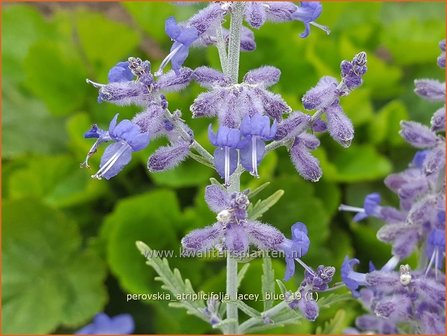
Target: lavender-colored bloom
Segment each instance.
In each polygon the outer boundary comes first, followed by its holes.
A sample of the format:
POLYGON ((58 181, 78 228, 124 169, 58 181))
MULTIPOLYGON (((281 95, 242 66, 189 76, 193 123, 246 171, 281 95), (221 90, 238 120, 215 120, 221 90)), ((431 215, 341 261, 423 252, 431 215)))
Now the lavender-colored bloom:
POLYGON ((343 81, 344 85, 350 90, 354 89, 362 84, 362 79, 363 75, 367 72, 367 65, 366 67, 367 60, 367 56, 365 52, 361 52, 356 54, 352 60, 353 61, 346 61, 346 60, 341 63, 341 74, 343 81))
POLYGON ((415 93, 426 100, 435 102, 440 101, 445 102, 445 83, 441 83, 440 81, 429 79, 419 79, 414 81, 415 85, 415 93))
POLYGON ((107 147, 101 159, 100 168, 98 172, 91 177, 101 179, 102 177, 109 179, 119 173, 130 161, 132 152, 141 150, 147 146, 150 140, 150 136, 148 132, 144 132, 138 125, 128 120, 124 120, 117 124, 118 113, 117 113, 110 123, 108 131, 101 130, 95 124, 85 135, 86 138, 99 138, 89 151, 85 161, 82 165, 88 167, 88 160, 97 150, 98 145, 104 142, 114 141, 115 142, 107 147))
POLYGON ((417 122, 409 121, 402 121, 401 124, 402 130, 401 128, 400 134, 406 141, 412 145, 417 148, 428 148, 433 147, 438 143, 438 138, 436 134, 426 126, 421 124, 417 122))
POLYGON ((325 76, 320 79, 315 87, 306 92, 306 93, 302 98, 302 102, 305 109, 310 110, 323 110, 333 103, 337 97, 337 89, 338 81, 333 77, 329 76, 325 76))
POLYGON ((244 78, 243 83, 235 85, 230 84, 228 78, 216 70, 204 67, 200 67, 195 77, 199 84, 212 90, 199 95, 191 106, 191 111, 194 117, 212 117, 217 115, 220 125, 232 128, 239 128, 242 121, 247 115, 251 117, 256 114, 267 115, 280 122, 284 113, 290 112, 290 108, 285 102, 280 95, 274 94, 266 90, 266 87, 270 86, 277 82, 280 72, 276 69, 272 67, 265 68, 272 77, 267 78, 261 74, 263 68, 249 71, 244 78), (259 79, 261 81, 255 84, 254 81, 259 79))
POLYGON ((363 285, 366 285, 366 274, 361 273, 353 271, 353 267, 359 263, 359 259, 350 259, 346 256, 342 265, 341 271, 341 275, 343 283, 350 289, 354 297, 358 297, 359 293, 358 288, 363 285))
POLYGON ((308 237, 307 227, 302 222, 298 222, 293 225, 291 229, 292 235, 291 240, 286 238, 278 248, 285 253, 286 265, 286 272, 284 278, 285 281, 289 280, 295 273, 295 260, 304 256, 307 252, 309 248, 310 241, 308 237))
POLYGON ((316 119, 312 124, 312 131, 315 132, 324 132, 326 131, 328 127, 327 128, 327 123, 320 119, 316 119))
POLYGON ((299 35, 303 38, 308 36, 310 32, 310 25, 312 24, 316 26, 325 31, 329 34, 330 31, 327 27, 319 25, 314 22, 320 15, 322 11, 322 6, 320 2, 301 2, 301 6, 297 7, 297 9, 292 15, 294 20, 302 21, 305 26, 305 31, 299 35))
POLYGON ((163 146, 158 148, 155 153, 150 156, 147 163, 148 170, 152 172, 159 172, 168 170, 173 168, 185 160, 189 153, 190 149, 190 143, 183 141, 179 141, 178 143, 168 146, 163 146))
POLYGON ((319 308, 317 302, 314 300, 309 300, 305 298, 303 298, 298 301, 298 308, 299 310, 307 320, 311 321, 315 321, 319 314, 319 308))
POLYGON ((343 204, 339 206, 339 211, 348 211, 358 213, 354 216, 353 220, 357 222, 362 220, 370 216, 379 217, 381 208, 379 205, 381 201, 381 196, 377 193, 368 194, 365 198, 363 208, 354 207, 343 204))
POLYGON ((249 84, 255 85, 259 85, 265 88, 269 87, 277 83, 280 78, 281 72, 278 68, 271 66, 262 66, 262 67, 248 71, 243 78, 243 82, 249 84))
POLYGON ((129 66, 129 62, 127 61, 125 62, 119 62, 118 64, 111 68, 108 74, 108 79, 109 83, 116 82, 123 82, 130 81, 133 79, 134 75, 130 69, 129 66))
POLYGON ((99 89, 98 103, 109 102, 120 106, 131 105, 136 105, 144 107, 153 104, 162 104, 163 100, 161 95, 161 91, 171 92, 172 91, 178 91, 186 87, 191 80, 192 70, 188 68, 181 68, 175 73, 172 71, 159 77, 156 82, 151 72, 151 67, 148 61, 143 61, 138 58, 130 57, 127 62, 120 62, 108 72, 111 80, 108 84, 100 84, 87 79, 87 82, 99 89), (128 70, 124 69, 127 64, 128 70))
POLYGON ((108 134, 114 143, 108 146, 105 150, 101 159, 100 168, 96 174, 91 177, 99 179, 104 178, 109 179, 117 175, 130 161, 132 152, 141 150, 149 144, 150 138, 150 133, 142 132, 140 127, 128 120, 123 120, 117 124, 118 113, 110 123, 108 134))
POLYGON ((240 192, 229 194, 218 186, 214 185, 207 187, 205 196, 209 207, 217 213, 217 217, 218 222, 210 226, 192 231, 182 239, 182 245, 186 251, 203 251, 208 250, 220 244, 234 256, 240 257, 247 251, 250 244, 254 245, 262 250, 277 250, 285 239, 284 235, 272 226, 255 221, 248 220, 247 209, 250 202, 245 193, 240 192))
POLYGON ((244 138, 245 143, 240 150, 240 155, 241 165, 254 176, 258 177, 258 172, 257 168, 264 156, 265 152, 265 141, 272 140, 276 132, 276 120, 270 128, 270 119, 266 116, 262 116, 256 113, 253 117, 245 116, 241 123, 240 131, 244 138))
POLYGON ((295 137, 298 135, 297 132, 310 122, 310 116, 298 111, 292 113, 285 119, 280 122, 277 127, 277 131, 275 136, 275 140, 290 139, 295 137))
POLYGON ((248 2, 246 5, 244 14, 245 20, 251 27, 258 29, 266 22, 267 16, 265 11, 264 4, 260 2, 248 2))
POLYGON ((322 176, 322 171, 320 167, 318 159, 313 156, 309 153, 309 149, 306 145, 306 143, 301 136, 295 138, 294 144, 292 146, 290 150, 290 155, 293 163, 298 172, 304 179, 309 180, 313 182, 317 182, 322 176))
POLYGON ((165 29, 166 33, 174 42, 172 46, 169 54, 163 61, 160 67, 160 70, 164 68, 168 62, 171 62, 172 69, 177 73, 189 54, 189 49, 191 45, 199 36, 198 30, 194 27, 185 27, 178 25, 174 17, 171 17, 166 20, 165 29))
POLYGON ((351 120, 346 116, 338 102, 336 102, 330 106, 326 109, 327 123, 329 133, 333 139, 346 148, 350 146, 352 141, 354 137, 354 129, 351 120))
POLYGON ((225 184, 228 185, 230 177, 236 169, 238 164, 238 156, 237 149, 239 149, 241 144, 241 137, 240 130, 224 126, 220 126, 216 134, 214 133, 210 124, 208 133, 211 143, 217 147, 214 153, 214 161, 216 169, 220 176, 225 179, 225 184))
POLYGON ((440 40, 439 46, 441 50, 442 51, 440 56, 437 59, 437 63, 439 67, 444 68, 445 68, 445 58, 446 44, 445 39, 441 41, 440 40))
MULTIPOLYGON (((434 264, 436 272, 438 268, 442 268, 443 263, 441 262, 444 258, 445 250, 445 229, 433 229, 428 236, 426 248, 425 252, 428 259, 429 260, 427 268, 426 273, 427 274, 433 264, 434 264)), ((445 225, 445 221, 443 224, 445 225)))
POLYGON ((446 118, 445 107, 445 106, 443 107, 438 109, 433 115, 430 122, 431 124, 431 129, 434 133, 435 132, 445 131, 446 118))
POLYGON ((92 323, 87 325, 75 333, 78 334, 129 334, 133 333, 135 328, 133 319, 131 315, 127 314, 123 314, 112 317, 107 316, 105 313, 98 313, 94 318, 92 323))

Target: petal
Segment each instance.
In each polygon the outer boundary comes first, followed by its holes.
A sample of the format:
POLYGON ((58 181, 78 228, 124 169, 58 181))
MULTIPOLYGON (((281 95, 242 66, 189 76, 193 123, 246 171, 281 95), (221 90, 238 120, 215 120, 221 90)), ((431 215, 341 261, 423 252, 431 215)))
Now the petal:
POLYGON ((184 46, 189 47, 198 37, 198 32, 196 28, 192 27, 181 28, 181 33, 177 36, 176 41, 182 43, 184 46))
POLYGON ((310 120, 310 116, 298 111, 294 112, 287 118, 279 122, 275 136, 275 140, 280 140, 289 138, 297 136, 295 131, 299 130, 310 120))
POLYGON ((168 36, 173 40, 176 40, 178 36, 179 36, 181 32, 181 28, 177 23, 174 17, 169 17, 165 22, 165 31, 168 36))
POLYGON ((115 176, 130 162, 132 150, 131 147, 126 144, 120 143, 113 143, 107 147, 101 159, 100 168, 99 173, 103 168, 104 172, 99 176, 104 178, 109 179, 115 176))
POLYGON ((191 82, 192 76, 193 71, 189 68, 185 67, 181 67, 177 73, 170 71, 160 76, 157 81, 157 85, 159 89, 165 92, 174 92, 179 91, 183 89, 191 82))
POLYGON ((350 146, 354 137, 354 129, 351 120, 346 116, 341 107, 337 102, 326 109, 327 122, 328 128, 329 133, 333 139, 341 145, 346 148, 350 146))
POLYGON ((248 249, 249 243, 247 234, 241 226, 237 224, 234 224, 226 228, 225 235, 225 244, 227 248, 231 253, 233 255, 238 256, 242 256, 248 249))
POLYGON ((295 271, 295 260, 292 258, 285 257, 286 263, 286 271, 284 277, 284 281, 288 281, 294 275, 295 271))
POLYGON ((112 319, 111 328, 113 330, 114 334, 131 334, 133 333, 135 328, 135 324, 133 319, 131 315, 127 314, 121 314, 116 316, 115 315, 112 319))
POLYGON ((267 19, 274 22, 284 22, 293 20, 293 13, 297 10, 297 6, 291 2, 268 2, 265 11, 267 15, 267 19))
POLYGON ((182 247, 187 251, 205 251, 214 248, 217 243, 222 239, 223 233, 223 226, 219 223, 215 223, 214 225, 205 227, 205 228, 193 230, 188 234, 181 240, 182 247))
POLYGON ((243 82, 250 84, 262 85, 265 89, 266 88, 278 83, 280 78, 281 72, 278 68, 271 66, 264 66, 259 68, 251 70, 245 74, 244 79, 243 77, 243 82))
POLYGON ((227 192, 221 187, 217 185, 208 185, 205 190, 205 198, 206 202, 211 210, 217 213, 221 212, 221 211, 230 208, 230 198, 227 192))
POLYGON ((293 18, 294 20, 298 20, 306 23, 314 21, 319 17, 322 11, 322 6, 320 2, 301 2, 301 6, 297 7, 296 11, 293 14, 293 18))
POLYGON ((175 167, 187 158, 190 149, 188 142, 182 142, 169 146, 163 146, 158 148, 149 158, 147 164, 148 170, 151 172, 159 172, 169 170, 175 167))
POLYGON ((117 122, 117 120, 119 115, 118 113, 116 114, 115 115, 111 121, 109 125, 109 133, 113 132, 116 126, 117 122))
POLYGON ((256 49, 256 43, 254 37, 254 33, 249 29, 244 26, 243 25, 241 32, 241 41, 240 43, 241 51, 252 51, 256 49))
MULTIPOLYGON (((214 153, 214 161, 216 169, 219 174, 222 178, 225 178, 225 152, 224 148, 217 148, 214 153)), ((233 149, 229 150, 230 155, 229 168, 230 166, 229 175, 233 174, 237 167, 238 159, 238 155, 237 150, 233 149)))
POLYGON ((252 2, 248 2, 246 6, 244 15, 245 17, 245 21, 252 27, 257 29, 259 28, 265 23, 266 19, 266 14, 262 3, 252 2))
POLYGON ((285 113, 290 113, 291 109, 284 100, 279 94, 275 94, 263 89, 259 88, 253 89, 255 95, 257 95, 262 101, 265 113, 269 115, 272 119, 276 119, 278 122, 282 120, 282 115, 285 113))
POLYGON ((292 161, 299 174, 305 179, 313 182, 317 182, 321 178, 322 174, 318 159, 317 159, 310 154, 302 143, 298 143, 291 147, 290 153, 292 161))
MULTIPOLYGON (((176 53, 172 56, 171 61, 171 65, 173 70, 177 73, 178 73, 181 67, 185 61, 188 56, 189 52, 189 47, 187 46, 181 46, 176 53)), ((180 46, 178 44, 176 47, 177 42, 176 42, 171 49, 171 51, 180 46)))
POLYGON ((213 91, 209 92, 202 93, 196 98, 190 108, 191 111, 194 118, 201 117, 212 117, 216 115, 221 106, 223 102, 222 97, 222 91, 213 91))
POLYGON ((317 85, 309 90, 302 98, 302 102, 305 109, 310 110, 318 110, 323 109, 332 104, 337 97, 336 90, 338 82, 334 77, 328 76, 324 76, 318 81, 317 85))
POLYGON ((205 66, 201 66, 203 67, 196 68, 193 73, 193 79, 202 87, 211 89, 216 86, 226 86, 231 83, 230 79, 222 73, 212 68, 205 66))
POLYGON ((275 227, 255 221, 247 221, 244 226, 249 237, 250 242, 256 246, 260 249, 265 250, 278 250, 279 246, 285 239, 284 235, 277 229, 275 227))
POLYGON ((445 83, 436 80, 428 79, 420 79, 415 81, 415 93, 426 100, 435 102, 440 101, 445 102, 445 83))
POLYGON ((133 73, 132 72, 129 67, 129 62, 125 61, 127 62, 120 62, 110 69, 108 75, 108 81, 109 83, 114 82, 121 82, 132 81, 134 77, 133 73))
POLYGON ((220 3, 210 3, 208 6, 201 10, 196 14, 188 20, 189 25, 197 29, 199 36, 203 34, 207 31, 213 28, 218 26, 222 21, 226 12, 222 7, 220 3))
MULTIPOLYGON (((254 168, 252 164, 252 159, 254 154, 253 145, 253 141, 248 141, 247 145, 240 149, 240 162, 243 167, 248 171, 254 171, 254 168)), ((263 140, 258 138, 254 141, 256 141, 256 161, 257 165, 259 165, 263 158, 265 153, 265 144, 263 140)))
POLYGON ((417 148, 428 148, 432 147, 436 145, 438 139, 435 133, 428 128, 428 127, 417 122, 409 121, 402 121, 401 124, 402 130, 401 128, 400 134, 406 141, 412 145, 417 148))
POLYGON ((431 124, 431 129, 435 132, 445 131, 446 118, 445 107, 445 106, 436 111, 433 115, 430 122, 431 124))

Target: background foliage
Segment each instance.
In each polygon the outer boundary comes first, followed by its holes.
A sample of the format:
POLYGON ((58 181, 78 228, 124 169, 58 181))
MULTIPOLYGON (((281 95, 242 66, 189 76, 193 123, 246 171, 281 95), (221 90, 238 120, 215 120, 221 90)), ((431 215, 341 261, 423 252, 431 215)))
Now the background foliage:
MULTIPOLYGON (((89 322, 95 313, 103 310, 112 315, 128 312, 136 319, 137 333, 213 333, 208 325, 168 306, 164 301, 126 301, 126 293, 155 293, 161 290, 133 244, 137 240, 144 241, 156 249, 178 249, 181 237, 191 229, 208 225, 214 217, 203 202, 203 189, 213 173, 189 160, 175 171, 151 175, 145 168, 145 160, 158 144, 151 144, 117 177, 108 182, 90 179, 91 171, 78 168, 92 143, 81 135, 95 122, 105 127, 116 112, 129 119, 136 110, 96 103, 96 89, 85 84, 85 77, 104 83, 109 68, 131 55, 150 60, 156 69, 171 44, 164 32, 164 19, 171 15, 184 20, 196 10, 192 7, 160 3, 64 4, 52 3, 35 5, 17 4, 4 6, 2 13, 2 100, 3 122, 2 143, 3 249, 2 250, 3 333, 25 333, 72 332, 89 322)), ((417 77, 443 78, 443 73, 437 68, 438 44, 445 32, 445 3, 324 3, 324 10, 319 22, 332 28, 330 37, 315 28, 305 41, 297 36, 303 30, 302 23, 268 24, 256 31, 257 51, 241 55, 241 73, 265 64, 271 64, 283 70, 281 81, 273 90, 282 94, 293 108, 303 110, 299 98, 323 75, 338 75, 339 62, 361 50, 368 51, 368 72, 363 86, 342 102, 345 110, 355 123, 356 137, 351 148, 344 150, 322 135, 323 146, 316 152, 323 165, 324 176, 318 184, 304 182, 294 170, 284 149, 268 155, 261 166, 259 181, 244 175, 243 186, 253 187, 270 180, 270 186, 258 197, 263 198, 280 188, 285 190, 285 196, 262 218, 288 234, 291 224, 299 220, 308 224, 312 246, 304 261, 310 264, 340 265, 345 254, 354 255, 379 265, 389 256, 389 248, 375 240, 375 233, 379 224, 373 220, 358 224, 351 222, 351 215, 337 213, 337 206, 342 202, 359 206, 367 193, 378 190, 390 204, 396 202, 385 189, 382 182, 384 176, 405 166, 414 152, 397 135, 399 119, 412 119, 427 123, 434 107, 413 95, 413 79, 417 77)), ((173 259, 169 263, 178 267, 196 288, 208 292, 224 291, 225 272, 223 260, 173 259)), ((360 308, 352 301, 323 312, 315 323, 276 329, 273 333, 308 333, 316 330, 339 333, 352 322, 360 308), (337 322, 325 326, 338 309, 337 322)), ((189 105, 201 89, 194 83, 184 92, 169 95, 170 106, 181 109, 201 142, 211 149, 205 130, 210 120, 190 120, 189 105)), ((217 50, 193 49, 185 65, 193 68, 206 63, 218 67, 217 50)), ((249 269, 241 290, 249 293, 260 291, 262 263, 256 259, 249 269)), ((272 260, 278 276, 284 272, 284 260, 272 260)), ((290 289, 301 281, 298 277, 287 284, 290 289)), ((99 163, 99 155, 91 161, 95 168, 99 163)))

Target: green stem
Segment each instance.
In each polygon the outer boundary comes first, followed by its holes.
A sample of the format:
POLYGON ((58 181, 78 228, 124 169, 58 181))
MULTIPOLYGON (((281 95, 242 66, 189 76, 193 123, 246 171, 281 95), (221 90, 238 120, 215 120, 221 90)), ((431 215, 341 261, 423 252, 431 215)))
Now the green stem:
POLYGON ((245 5, 243 2, 237 2, 232 6, 232 10, 230 27, 228 51, 228 71, 233 84, 237 84, 238 82, 239 67, 240 51, 240 37, 242 25, 243 17, 243 12, 245 5))
MULTIPOLYGON (((226 58, 227 62, 222 63, 222 68, 227 70, 227 72, 234 84, 238 83, 240 48, 240 35, 242 26, 243 12, 245 4, 241 2, 237 2, 232 5, 232 9, 230 27, 228 49, 228 58, 226 58)), ((238 309, 236 304, 238 289, 238 261, 228 253, 227 256, 227 266, 226 289, 229 300, 226 307, 226 318, 233 321, 226 326, 225 334, 236 334, 239 328, 238 309)), ((227 190, 232 192, 236 192, 240 190, 240 173, 235 172, 231 178, 231 183, 227 190)), ((221 57, 221 62, 226 59, 221 57)))
POLYGON ((226 287, 227 297, 230 299, 227 303, 227 319, 234 319, 235 323, 230 323, 227 327, 226 334, 236 334, 238 330, 238 308, 235 303, 237 300, 237 289, 238 283, 237 278, 238 268, 238 264, 237 260, 231 257, 230 253, 227 253, 227 272, 226 287))
POLYGON ((216 45, 218 50, 219 58, 221 65, 222 70, 224 74, 229 75, 228 70, 228 57, 226 47, 226 45, 223 34, 222 26, 218 26, 216 30, 216 35, 217 41, 216 45))

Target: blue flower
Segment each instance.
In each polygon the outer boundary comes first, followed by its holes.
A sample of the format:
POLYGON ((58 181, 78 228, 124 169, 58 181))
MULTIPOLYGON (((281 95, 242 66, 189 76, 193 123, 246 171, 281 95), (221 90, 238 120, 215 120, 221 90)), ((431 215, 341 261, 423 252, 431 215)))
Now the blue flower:
POLYGON ((343 283, 350 289, 354 297, 359 297, 359 292, 357 291, 358 287, 362 285, 366 285, 366 274, 356 272, 352 269, 356 264, 360 264, 358 259, 350 259, 346 256, 342 265, 341 270, 341 275, 343 283))
POLYGON ((365 196, 364 204, 363 208, 355 207, 342 204, 338 207, 340 211, 344 211, 357 212, 353 219, 356 223, 357 222, 364 219, 370 216, 379 217, 381 208, 380 206, 381 198, 378 193, 372 193, 365 196))
POLYGON ((99 144, 103 142, 114 141, 106 149, 101 159, 100 168, 98 172, 91 177, 99 179, 104 178, 109 179, 117 174, 130 162, 132 152, 141 150, 149 144, 150 138, 148 132, 142 132, 140 126, 128 120, 123 120, 117 124, 118 113, 117 113, 110 123, 108 131, 100 130, 95 124, 85 135, 86 139, 93 137, 98 139, 90 150, 85 161, 82 165, 88 167, 88 160, 96 151, 99 144))
POLYGON ((116 82, 121 82, 132 81, 134 77, 134 75, 132 72, 129 67, 129 63, 130 62, 126 61, 124 62, 120 62, 110 69, 109 73, 108 74, 108 79, 109 83, 116 82))
POLYGON ((230 176, 236 170, 238 163, 238 156, 237 149, 239 149, 241 144, 241 137, 240 130, 224 126, 220 126, 216 135, 213 131, 210 124, 208 133, 211 143, 217 147, 214 153, 214 161, 216 169, 220 176, 225 179, 225 184, 228 185, 230 176))
MULTIPOLYGON (((443 264, 442 260, 443 260, 445 252, 445 229, 433 229, 429 234, 427 240, 426 251, 426 255, 429 261, 427 266, 426 273, 427 275, 434 262, 435 270, 435 274, 437 274, 438 268, 442 268, 443 264)), ((445 219, 445 211, 444 213, 444 221, 445 219)))
POLYGON ((259 114, 255 114, 254 116, 245 116, 241 123, 240 129, 241 133, 245 138, 245 143, 240 151, 241 165, 254 176, 258 177, 258 172, 257 167, 263 158, 265 153, 265 141, 272 140, 276 133, 277 125, 275 120, 273 124, 270 128, 270 120, 268 116, 263 116, 259 114))
POLYGON ((314 22, 320 15, 322 11, 322 6, 320 2, 301 2, 301 6, 297 7, 296 11, 292 14, 293 20, 298 20, 303 22, 305 26, 305 31, 299 36, 303 38, 308 36, 310 32, 310 24, 314 25, 323 30, 329 33, 329 31, 327 27, 319 25, 314 22))
POLYGON ((123 314, 112 317, 107 316, 105 313, 98 313, 94 318, 92 323, 87 325, 75 333, 78 334, 130 334, 134 332, 134 322, 132 316, 128 314, 123 314))
POLYGON ((285 239, 283 243, 278 248, 285 253, 286 267, 286 272, 284 278, 285 281, 289 280, 295 273, 295 260, 299 261, 298 260, 307 253, 309 247, 310 241, 308 237, 307 229, 306 225, 300 222, 293 224, 291 229, 292 235, 292 239, 285 239))
POLYGON ((189 54, 189 49, 192 43, 198 39, 199 35, 198 30, 194 27, 185 27, 178 25, 174 17, 171 17, 166 20, 165 26, 165 30, 167 34, 174 42, 170 50, 170 52, 162 62, 159 69, 155 75, 161 75, 164 68, 170 61, 173 69, 177 73, 189 54))

